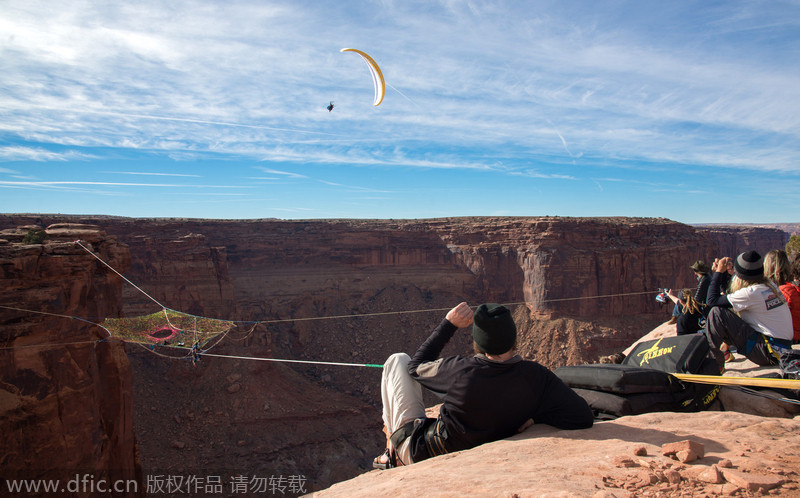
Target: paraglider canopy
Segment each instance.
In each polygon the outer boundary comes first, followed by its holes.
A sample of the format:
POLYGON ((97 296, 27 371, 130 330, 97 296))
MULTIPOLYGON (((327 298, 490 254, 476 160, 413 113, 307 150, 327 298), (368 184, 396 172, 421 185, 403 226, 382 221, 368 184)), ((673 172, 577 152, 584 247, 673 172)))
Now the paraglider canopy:
POLYGON ((354 52, 361 56, 367 64, 373 79, 374 89, 374 100, 373 105, 378 106, 383 100, 385 92, 385 82, 381 71, 378 65, 369 55, 362 51, 351 48, 342 48, 339 52, 354 52))

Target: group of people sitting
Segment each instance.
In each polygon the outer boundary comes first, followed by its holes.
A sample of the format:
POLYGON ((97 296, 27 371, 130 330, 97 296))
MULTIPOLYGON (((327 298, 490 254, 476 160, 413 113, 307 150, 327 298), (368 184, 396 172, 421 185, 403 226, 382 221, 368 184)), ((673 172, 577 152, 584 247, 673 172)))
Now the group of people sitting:
POLYGON ((715 259, 710 269, 701 261, 697 261, 690 267, 699 282, 695 290, 685 289, 678 295, 668 291, 669 296, 676 304, 671 323, 676 323, 678 335, 704 332, 721 369, 724 370, 724 363, 733 359, 732 348, 760 366, 778 365, 781 354, 800 341, 800 255, 791 264, 785 250, 772 250, 763 259, 757 251, 747 251, 734 258, 727 257, 715 259))
MULTIPOLYGON (((550 370, 534 361, 521 358, 516 352, 517 330, 510 311, 500 304, 483 304, 474 311, 464 302, 451 309, 413 356, 403 353, 395 353, 385 362, 381 383, 384 429, 387 439, 386 451, 374 459, 373 466, 382 469, 405 465, 450 452, 463 450, 511 436, 534 423, 545 423, 561 429, 583 429, 593 426, 593 413, 587 402, 550 370), (440 356, 442 350, 458 330, 471 327, 475 355, 440 356), (438 417, 428 417, 423 403, 422 388, 430 390, 443 398, 438 417)), ((798 285, 800 262, 796 259, 792 267, 783 251, 773 251, 764 259, 755 251, 747 251, 734 258, 717 258, 710 269, 700 261, 691 266, 698 278, 697 291, 684 290, 679 298, 673 295, 678 306, 676 319, 681 334, 704 331, 722 371, 731 346, 759 365, 775 365, 781 352, 791 348, 793 339, 800 340, 800 289, 798 285)))

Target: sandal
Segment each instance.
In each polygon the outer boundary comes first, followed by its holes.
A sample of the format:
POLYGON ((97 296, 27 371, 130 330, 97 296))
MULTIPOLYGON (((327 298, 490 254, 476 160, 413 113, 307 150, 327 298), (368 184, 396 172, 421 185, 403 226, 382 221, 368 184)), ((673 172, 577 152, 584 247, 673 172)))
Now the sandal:
POLYGON ((725 351, 724 354, 724 360, 726 363, 734 360, 734 358, 733 354, 729 351, 725 351))
POLYGON ((384 470, 396 467, 396 462, 393 454, 388 447, 384 452, 373 460, 373 468, 376 469, 384 470))

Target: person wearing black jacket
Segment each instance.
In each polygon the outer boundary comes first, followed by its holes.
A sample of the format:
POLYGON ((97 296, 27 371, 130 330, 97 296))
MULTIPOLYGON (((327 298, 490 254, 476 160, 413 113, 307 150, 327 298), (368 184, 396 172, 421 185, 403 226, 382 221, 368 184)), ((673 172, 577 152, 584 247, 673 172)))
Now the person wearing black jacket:
POLYGON ((467 303, 462 302, 451 310, 411 358, 404 353, 393 354, 385 363, 382 382, 383 416, 386 433, 391 436, 384 454, 374 460, 375 468, 386 468, 401 464, 408 464, 446 453, 468 449, 489 442, 509 437, 535 423, 545 423, 560 429, 584 429, 593 426, 593 414, 589 405, 550 370, 534 361, 522 359, 516 352, 516 327, 508 309, 500 304, 482 304, 473 314, 467 303), (472 325, 474 356, 455 356, 440 359, 441 351, 458 329, 472 325), (426 418, 420 385, 443 398, 438 418, 426 418))
MULTIPOLYGON (((711 278, 709 274, 710 268, 701 260, 697 260, 689 267, 693 272, 697 282, 697 286, 693 298, 695 302, 701 310, 703 317, 707 316, 709 308, 705 304, 707 293, 711 278)), ((668 290, 667 294, 675 304, 669 324, 673 324, 680 320, 682 311, 686 304, 686 299, 678 297, 668 290)))
POLYGON ((744 355, 751 361, 761 366, 778 365, 781 353, 792 348, 792 328, 791 313, 784 297, 778 288, 764 274, 763 259, 758 252, 751 250, 742 253, 734 259, 727 257, 715 260, 713 267, 714 274, 710 284, 706 301, 711 310, 708 315, 706 337, 721 369, 730 357, 729 344, 733 344, 739 353, 744 355), (731 266, 735 271, 727 293, 723 294, 722 278, 727 280, 731 266))

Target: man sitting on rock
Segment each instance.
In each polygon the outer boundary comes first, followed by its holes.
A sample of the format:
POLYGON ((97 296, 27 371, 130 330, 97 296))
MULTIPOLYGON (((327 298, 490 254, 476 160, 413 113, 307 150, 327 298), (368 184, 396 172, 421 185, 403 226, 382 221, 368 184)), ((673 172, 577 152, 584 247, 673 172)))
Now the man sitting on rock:
POLYGON ((593 413, 587 403, 548 369, 534 361, 524 360, 516 353, 516 326, 508 309, 498 304, 482 304, 473 314, 467 303, 462 302, 447 313, 444 319, 411 358, 405 353, 394 354, 387 360, 383 370, 381 392, 382 396, 384 429, 389 438, 386 452, 374 460, 373 467, 385 469, 398 465, 406 465, 446 453, 468 449, 489 442, 509 437, 535 423, 545 423, 561 429, 583 429, 593 426, 593 413), (476 355, 439 358, 441 351, 457 330, 471 325, 476 355), (438 418, 427 418, 423 403, 422 386, 443 398, 438 418))

